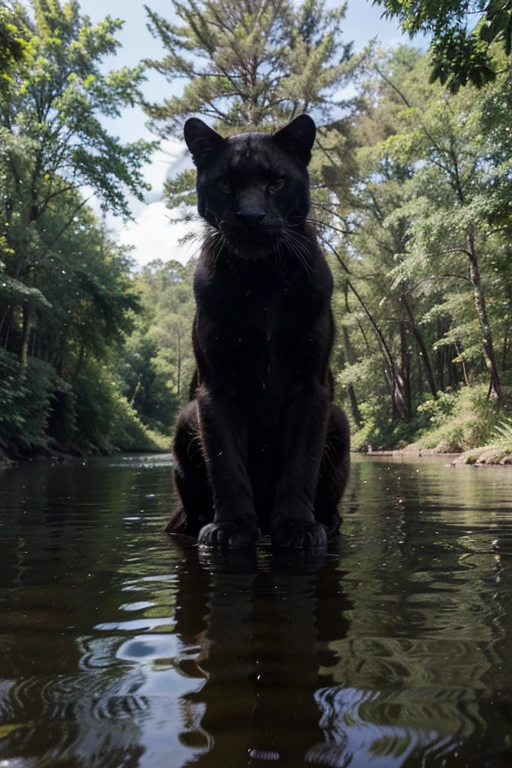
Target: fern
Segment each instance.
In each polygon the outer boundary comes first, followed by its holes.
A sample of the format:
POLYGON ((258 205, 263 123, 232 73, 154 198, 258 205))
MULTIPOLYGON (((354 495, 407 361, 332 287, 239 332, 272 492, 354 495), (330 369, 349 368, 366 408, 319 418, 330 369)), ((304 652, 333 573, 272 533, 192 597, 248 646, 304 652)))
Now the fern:
POLYGON ((495 428, 495 433, 497 440, 497 442, 512 451, 512 418, 504 418, 495 428))

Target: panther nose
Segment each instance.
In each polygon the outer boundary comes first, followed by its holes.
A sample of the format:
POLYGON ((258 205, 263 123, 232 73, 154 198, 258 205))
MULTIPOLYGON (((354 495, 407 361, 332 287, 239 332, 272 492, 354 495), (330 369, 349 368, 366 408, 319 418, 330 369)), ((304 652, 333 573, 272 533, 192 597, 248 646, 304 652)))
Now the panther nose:
POLYGON ((249 209, 251 210, 239 211, 236 215, 238 220, 248 227, 252 227, 262 221, 266 215, 264 210, 260 209, 249 209))

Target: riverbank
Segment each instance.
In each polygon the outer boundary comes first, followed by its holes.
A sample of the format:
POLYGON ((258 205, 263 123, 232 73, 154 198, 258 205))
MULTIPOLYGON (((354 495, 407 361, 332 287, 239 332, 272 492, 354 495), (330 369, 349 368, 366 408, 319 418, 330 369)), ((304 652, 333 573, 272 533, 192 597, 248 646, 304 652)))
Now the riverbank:
POLYGON ((42 447, 21 449, 18 444, 7 441, 0 437, 0 469, 12 468, 24 463, 35 462, 66 463, 83 459, 93 456, 110 456, 122 453, 167 453, 170 449, 171 438, 148 430, 144 441, 139 444, 132 443, 128 446, 105 443, 100 445, 89 443, 81 446, 74 444, 62 446, 52 444, 42 447))
POLYGON ((364 451, 371 447, 375 450, 401 450, 434 455, 465 454, 469 463, 503 463, 512 453, 512 387, 504 384, 502 397, 498 400, 488 398, 488 387, 482 384, 476 384, 471 387, 461 387, 448 392, 439 392, 436 399, 431 399, 416 406, 413 418, 405 425, 399 421, 383 422, 368 420, 359 430, 353 429, 352 448, 364 451))
POLYGON ((510 447, 497 444, 484 446, 461 452, 447 451, 432 448, 426 449, 416 443, 401 449, 373 451, 365 453, 368 457, 384 457, 411 458, 444 457, 454 466, 461 465, 484 466, 512 466, 512 451, 510 447))
MULTIPOLYGON (((435 449, 426 449, 414 444, 402 449, 356 452, 369 457, 382 458, 386 457, 411 458, 443 457, 449 460, 453 466, 461 465, 484 466, 512 466, 512 452, 498 445, 484 446, 463 452, 444 451, 435 449)), ((150 447, 146 445, 126 450, 113 445, 100 447, 91 445, 88 449, 75 448, 71 451, 46 450, 22 455, 8 451, 5 446, 0 444, 0 469, 11 468, 27 462, 38 461, 47 461, 55 463, 65 463, 93 456, 107 456, 119 453, 136 453, 140 452, 161 453, 167 453, 170 449, 169 438, 163 438, 165 444, 150 447)))
POLYGON ((505 448, 498 445, 491 445, 478 448, 467 451, 462 454, 451 463, 457 465, 461 464, 477 466, 512 466, 512 452, 509 447, 505 448))

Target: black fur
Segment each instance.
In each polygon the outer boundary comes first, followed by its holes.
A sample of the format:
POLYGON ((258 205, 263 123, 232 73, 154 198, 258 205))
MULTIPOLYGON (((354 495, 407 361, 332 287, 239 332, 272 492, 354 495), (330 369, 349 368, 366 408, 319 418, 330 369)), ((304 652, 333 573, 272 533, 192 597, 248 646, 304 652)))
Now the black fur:
POLYGON ((321 549, 339 526, 337 506, 345 487, 349 469, 349 432, 345 415, 332 404, 333 390, 329 362, 334 330, 330 301, 333 287, 332 275, 314 233, 306 222, 310 206, 307 166, 315 136, 314 122, 304 114, 273 135, 245 134, 225 139, 196 118, 186 121, 185 139, 197 166, 198 211, 209 225, 196 272, 194 287, 197 309, 193 333, 197 372, 192 385, 191 399, 179 417, 174 443, 175 480, 182 504, 168 523, 167 532, 198 536, 200 545, 229 548, 253 545, 259 530, 270 533, 274 544, 282 549, 321 549))

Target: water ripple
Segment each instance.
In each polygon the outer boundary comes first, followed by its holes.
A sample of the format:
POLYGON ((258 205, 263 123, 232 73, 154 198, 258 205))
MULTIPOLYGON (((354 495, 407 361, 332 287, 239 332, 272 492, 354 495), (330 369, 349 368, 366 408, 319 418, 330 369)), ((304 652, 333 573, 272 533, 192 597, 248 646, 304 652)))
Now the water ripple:
POLYGON ((512 764, 512 570, 508 568, 512 545, 512 471, 449 469, 441 462, 356 458, 343 507, 342 535, 323 562, 276 557, 267 538, 262 540, 255 558, 200 558, 196 547, 168 540, 162 530, 173 504, 170 456, 120 456, 77 465, 49 467, 38 464, 0 475, 0 762, 15 768, 135 768, 277 764, 286 768, 302 765, 385 768, 444 765, 454 768, 503 768, 512 764))

